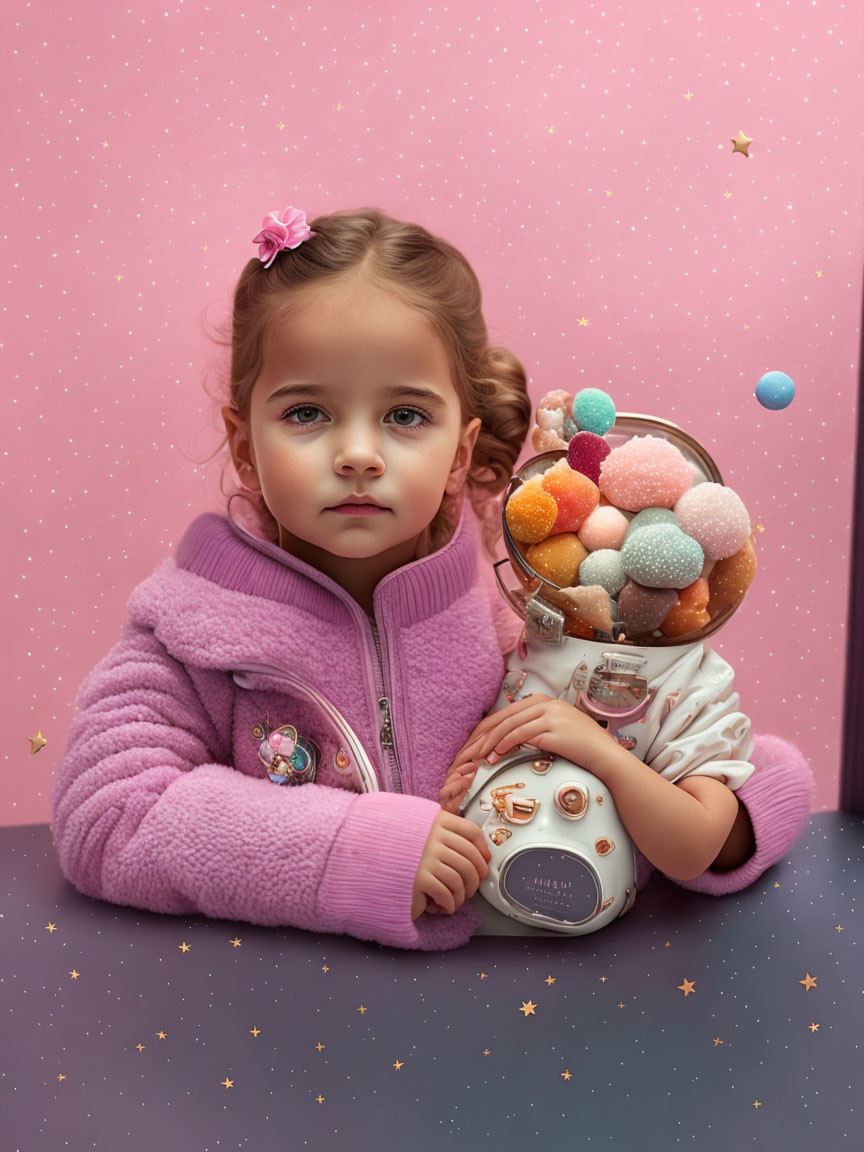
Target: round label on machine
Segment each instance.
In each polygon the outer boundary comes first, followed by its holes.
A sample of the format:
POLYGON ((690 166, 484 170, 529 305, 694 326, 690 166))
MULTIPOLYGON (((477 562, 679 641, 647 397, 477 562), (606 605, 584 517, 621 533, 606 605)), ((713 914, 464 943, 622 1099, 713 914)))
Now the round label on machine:
POLYGON ((509 901, 522 910, 568 923, 583 923, 595 915, 600 907, 601 895, 596 872, 581 856, 560 849, 540 848, 528 848, 514 855, 503 868, 500 883, 500 890, 509 901))

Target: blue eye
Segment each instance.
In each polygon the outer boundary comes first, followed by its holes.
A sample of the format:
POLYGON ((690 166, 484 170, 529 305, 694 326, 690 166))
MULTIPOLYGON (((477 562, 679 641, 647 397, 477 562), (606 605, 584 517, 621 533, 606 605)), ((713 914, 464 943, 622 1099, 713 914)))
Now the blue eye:
MULTIPOLYGON (((319 421, 304 419, 292 420, 291 417, 303 413, 321 413, 322 411, 318 406, 310 405, 296 405, 282 413, 281 420, 296 426, 315 426, 319 421)), ((421 417, 419 423, 409 424, 397 421, 395 426, 408 430, 412 430, 420 428, 431 422, 429 415, 421 409, 410 406, 401 406, 390 411, 394 413, 407 413, 421 417)))

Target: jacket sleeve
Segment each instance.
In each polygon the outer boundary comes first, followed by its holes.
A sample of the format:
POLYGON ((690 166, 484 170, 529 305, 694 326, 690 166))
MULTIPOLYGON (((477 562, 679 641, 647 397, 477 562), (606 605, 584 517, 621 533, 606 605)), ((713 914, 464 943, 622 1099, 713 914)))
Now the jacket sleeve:
POLYGON ((65 749, 51 794, 52 833, 62 873, 77 890, 96 899, 176 915, 196 914, 263 925, 287 925, 318 932, 342 933, 404 949, 443 950, 467 943, 479 917, 468 900, 452 916, 424 914, 414 923, 410 917, 413 883, 423 848, 440 805, 422 797, 389 793, 362 794, 321 785, 283 786, 236 771, 230 761, 231 684, 225 672, 190 669, 169 654, 150 628, 129 621, 119 642, 89 673, 79 689, 65 749), (199 690, 208 676, 206 695, 207 707, 199 690))

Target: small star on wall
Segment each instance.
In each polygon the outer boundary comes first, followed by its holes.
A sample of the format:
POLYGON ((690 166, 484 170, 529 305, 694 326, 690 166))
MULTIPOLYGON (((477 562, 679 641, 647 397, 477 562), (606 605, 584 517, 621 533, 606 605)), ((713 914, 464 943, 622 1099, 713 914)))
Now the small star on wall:
POLYGON ((749 145, 753 142, 753 138, 748 138, 739 130, 738 137, 729 139, 733 144, 733 154, 739 152, 749 158, 749 145))
POLYGON ((31 749, 30 754, 33 755, 48 743, 47 742, 39 730, 36 736, 27 738, 31 744, 31 749))

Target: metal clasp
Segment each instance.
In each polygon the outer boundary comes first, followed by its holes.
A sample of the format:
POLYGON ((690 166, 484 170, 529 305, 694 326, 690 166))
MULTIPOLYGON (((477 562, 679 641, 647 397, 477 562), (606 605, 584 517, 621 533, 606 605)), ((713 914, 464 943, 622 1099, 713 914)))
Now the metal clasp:
POLYGON ((539 594, 535 594, 525 605, 525 625, 528 630, 544 642, 559 645, 563 644, 564 624, 564 614, 556 609, 542 598, 539 594))

